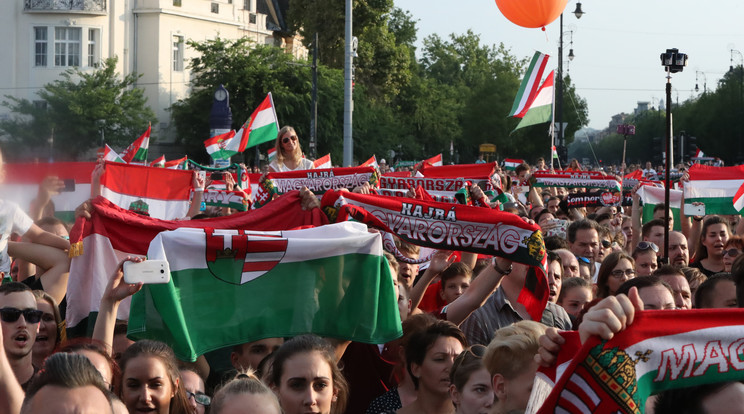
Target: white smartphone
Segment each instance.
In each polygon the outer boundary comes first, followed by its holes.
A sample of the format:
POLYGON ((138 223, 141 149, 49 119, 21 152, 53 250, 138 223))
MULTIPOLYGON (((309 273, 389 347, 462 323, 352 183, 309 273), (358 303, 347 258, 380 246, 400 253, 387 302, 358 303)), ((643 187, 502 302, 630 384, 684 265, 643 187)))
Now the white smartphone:
POLYGON ((704 204, 696 205, 689 204, 685 204, 684 209, 686 217, 687 216, 704 216, 705 214, 705 206, 704 204))
POLYGON ((133 284, 139 283, 148 284, 162 284, 170 282, 170 271, 168 262, 164 260, 146 260, 139 263, 128 261, 123 264, 123 278, 126 283, 133 284))
POLYGON ((206 171, 204 170, 199 170, 197 173, 199 177, 202 182, 206 183, 206 171))

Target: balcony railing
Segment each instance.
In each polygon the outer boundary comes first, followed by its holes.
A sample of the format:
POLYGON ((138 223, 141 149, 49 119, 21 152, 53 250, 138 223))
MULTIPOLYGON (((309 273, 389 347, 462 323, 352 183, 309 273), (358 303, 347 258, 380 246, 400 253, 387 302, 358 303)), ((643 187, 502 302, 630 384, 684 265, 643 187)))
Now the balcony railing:
POLYGON ((59 12, 93 14, 106 14, 106 0, 24 0, 24 10, 34 12, 59 12))

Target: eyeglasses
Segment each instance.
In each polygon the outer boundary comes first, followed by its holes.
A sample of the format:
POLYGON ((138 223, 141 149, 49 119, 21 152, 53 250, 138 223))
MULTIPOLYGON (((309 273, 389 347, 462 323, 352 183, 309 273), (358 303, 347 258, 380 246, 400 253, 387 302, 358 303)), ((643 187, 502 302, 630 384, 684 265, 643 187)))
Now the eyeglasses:
POLYGON ((611 272, 611 276, 618 279, 623 278, 624 276, 628 278, 632 278, 636 273, 634 269, 625 269, 627 270, 617 269, 619 270, 614 270, 611 272))
POLYGON ((608 240, 601 240, 601 244, 603 248, 610 248, 611 246, 611 242, 608 240))
POLYGON ((187 399, 193 397, 198 404, 205 406, 209 406, 211 403, 211 398, 207 395, 203 393, 199 392, 194 393, 189 391, 186 391, 187 399))
POLYGON ((297 141, 298 137, 294 135, 287 137, 282 138, 282 143, 285 144, 289 142, 290 140, 295 141, 297 141))
POLYGON ((15 308, 10 307, 0 308, 0 319, 5 322, 10 323, 16 322, 22 314, 27 323, 34 324, 39 323, 43 313, 42 311, 33 309, 27 309, 23 310, 15 308))
POLYGON ((486 352, 487 348, 486 346, 480 344, 476 344, 471 346, 467 348, 458 355, 455 359, 451 368, 450 372, 454 373, 461 364, 471 355, 477 359, 482 359, 486 352))
POLYGON ((658 253, 659 249, 657 245, 655 243, 646 241, 642 241, 638 243, 637 248, 638 250, 643 251, 651 249, 652 250, 656 253, 658 253))
POLYGON ((740 253, 739 249, 733 248, 726 250, 723 253, 724 256, 727 255, 733 258, 737 257, 740 253))

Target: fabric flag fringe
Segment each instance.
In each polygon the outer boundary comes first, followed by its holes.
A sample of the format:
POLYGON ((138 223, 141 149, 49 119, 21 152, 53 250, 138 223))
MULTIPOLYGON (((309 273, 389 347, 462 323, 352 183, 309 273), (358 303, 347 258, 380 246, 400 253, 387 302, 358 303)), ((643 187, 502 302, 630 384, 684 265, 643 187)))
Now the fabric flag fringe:
POLYGON ((151 124, 149 124, 147 130, 140 137, 127 147, 121 155, 121 158, 127 163, 133 163, 146 164, 147 160, 148 151, 151 132, 151 124))
POLYGON ((539 52, 535 52, 531 61, 523 78, 516 96, 511 110, 508 116, 511 117, 523 118, 532 102, 535 98, 537 94, 539 82, 547 65, 550 56, 539 52))

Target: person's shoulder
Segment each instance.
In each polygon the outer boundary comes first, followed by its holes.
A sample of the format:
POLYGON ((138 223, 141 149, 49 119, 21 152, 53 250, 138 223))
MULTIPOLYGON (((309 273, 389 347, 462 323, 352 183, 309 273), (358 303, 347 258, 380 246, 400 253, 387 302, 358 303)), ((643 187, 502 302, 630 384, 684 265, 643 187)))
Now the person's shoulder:
POLYGON ((314 169, 315 167, 313 161, 310 160, 306 158, 302 158, 301 164, 302 168, 300 169, 314 169))

